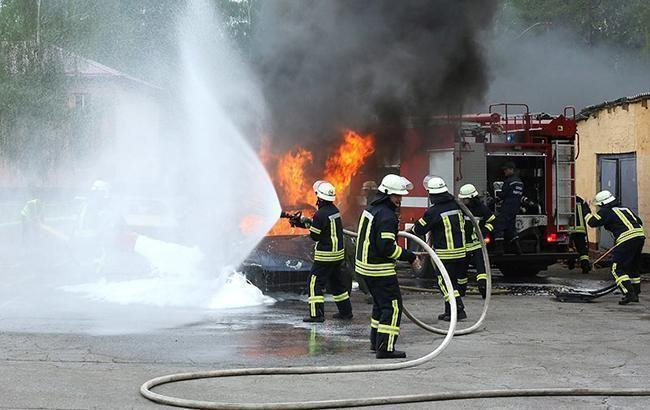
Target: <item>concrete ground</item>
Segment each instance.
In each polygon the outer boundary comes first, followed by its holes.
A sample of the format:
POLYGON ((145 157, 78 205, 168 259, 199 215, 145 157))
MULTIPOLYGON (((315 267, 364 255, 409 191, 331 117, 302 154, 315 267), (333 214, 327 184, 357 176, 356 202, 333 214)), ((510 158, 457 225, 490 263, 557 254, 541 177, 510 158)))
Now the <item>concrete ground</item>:
MULTIPOLYGON (((559 303, 547 295, 495 295, 483 330, 471 335, 455 337, 449 347, 434 361, 408 370, 370 373, 238 378, 189 382, 159 387, 157 391, 188 398, 251 402, 344 398, 475 389, 546 387, 648 387, 650 379, 650 286, 645 282, 646 293, 641 295, 641 303, 625 306, 617 305, 618 295, 609 295, 589 304, 559 303)), ((3 331, 0 335, 0 408, 162 408, 141 397, 138 391, 141 384, 150 378, 170 373, 212 369, 273 366, 360 364, 376 362, 368 347, 367 332, 370 307, 359 292, 353 294, 355 317, 351 324, 328 320, 325 324, 305 325, 300 321, 307 308, 301 301, 285 300, 268 307, 206 313, 201 320, 172 327, 139 333, 98 335, 69 331, 3 331)), ((650 398, 588 397, 572 398, 549 398, 469 400, 459 402, 408 404, 399 408, 499 407, 505 408, 649 408, 650 398)), ((442 340, 441 336, 428 334, 404 318, 398 348, 406 350, 410 359, 427 353, 442 340)), ((420 316, 432 322, 443 306, 437 294, 405 292, 405 304, 420 316)), ((533 285, 562 283, 567 280, 562 268, 556 266, 533 285)), ((587 278, 574 274, 582 285, 598 288, 607 277, 607 271, 602 270, 587 278)), ((470 320, 478 316, 482 304, 478 295, 466 298, 470 320)), ((13 321, 0 310, 0 326, 13 321)), ((333 304, 327 304, 328 318, 333 312, 333 304)), ((500 287, 509 288, 511 284, 502 283, 500 287)))

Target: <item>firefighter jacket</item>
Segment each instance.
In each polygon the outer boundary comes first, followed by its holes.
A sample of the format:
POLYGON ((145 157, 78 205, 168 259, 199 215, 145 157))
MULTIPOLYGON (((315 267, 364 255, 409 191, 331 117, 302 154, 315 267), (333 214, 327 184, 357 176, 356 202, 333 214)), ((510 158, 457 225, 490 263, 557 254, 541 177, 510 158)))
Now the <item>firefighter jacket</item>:
POLYGON ((456 259, 465 258, 466 254, 465 245, 465 237, 464 218, 461 210, 452 195, 448 193, 429 195, 431 205, 420 219, 414 224, 414 233, 423 237, 426 233, 431 232, 431 243, 433 248, 438 255, 440 259, 456 259))
POLYGON ((363 211, 359 222, 357 244, 355 260, 355 271, 361 275, 377 277, 396 275, 395 267, 398 260, 413 262, 417 256, 409 250, 401 248, 396 241, 396 236, 398 232, 398 219, 396 213, 396 207, 389 199, 389 195, 378 193, 367 208, 363 211))
POLYGON ((505 180, 501 191, 497 193, 498 197, 504 201, 501 207, 501 212, 511 215, 515 215, 518 213, 523 195, 523 183, 519 177, 512 175, 505 180))
POLYGON ((583 205, 585 205, 584 201, 580 196, 576 196, 574 225, 572 229, 571 233, 580 234, 586 234, 586 226, 585 215, 590 212, 588 206, 585 214, 583 205))
POLYGON ((630 239, 637 237, 645 237, 642 221, 636 214, 626 207, 615 206, 614 204, 608 204, 601 207, 599 211, 595 214, 591 213, 587 204, 583 203, 582 206, 586 221, 589 226, 594 227, 602 226, 609 231, 615 236, 615 245, 618 245, 630 239))
MULTIPOLYGON (((495 219, 493 212, 477 198, 472 198, 467 206, 481 230, 481 233, 485 236, 487 232, 492 232, 494 229, 492 223, 495 219)), ((481 248, 481 244, 472 224, 471 219, 468 215, 464 215, 465 242, 466 242, 465 248, 467 252, 473 251, 481 248)))
POLYGON ((324 201, 314 215, 309 227, 310 237, 317 242, 315 248, 314 260, 320 262, 334 262, 344 260, 344 243, 342 222, 340 213, 337 207, 331 202, 324 201))

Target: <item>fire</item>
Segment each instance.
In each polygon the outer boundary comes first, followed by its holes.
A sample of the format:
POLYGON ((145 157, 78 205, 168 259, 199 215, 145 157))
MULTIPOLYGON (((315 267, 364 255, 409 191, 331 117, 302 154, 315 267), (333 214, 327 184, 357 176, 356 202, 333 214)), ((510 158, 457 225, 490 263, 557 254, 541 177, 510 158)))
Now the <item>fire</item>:
POLYGON ((325 180, 333 184, 336 189, 337 194, 342 196, 349 186, 352 178, 357 174, 360 168, 374 151, 374 140, 372 135, 361 135, 351 130, 344 131, 344 140, 332 156, 330 156, 326 162, 325 180))
POLYGON ((277 171, 277 183, 282 191, 282 199, 289 205, 295 205, 306 201, 309 196, 304 195, 311 191, 312 184, 307 181, 305 167, 313 162, 313 154, 305 149, 298 147, 295 152, 288 152, 278 160, 277 171))
MULTIPOLYGON (((313 182, 318 179, 327 180, 335 186, 337 194, 337 201, 339 206, 345 206, 345 200, 352 178, 356 175, 369 156, 375 152, 374 139, 371 134, 363 135, 351 130, 344 130, 343 135, 343 141, 325 161, 325 170, 324 175, 311 175, 309 171, 313 163, 314 157, 310 151, 302 147, 297 147, 279 156, 275 156, 271 152, 268 140, 264 140, 260 150, 260 157, 272 176, 282 204, 293 210, 297 205, 305 215, 313 214, 313 209, 305 209, 307 204, 315 202, 312 186, 313 182)), ((287 220, 281 219, 271 230, 267 235, 290 235, 303 234, 304 230, 297 228, 291 228, 287 220)))

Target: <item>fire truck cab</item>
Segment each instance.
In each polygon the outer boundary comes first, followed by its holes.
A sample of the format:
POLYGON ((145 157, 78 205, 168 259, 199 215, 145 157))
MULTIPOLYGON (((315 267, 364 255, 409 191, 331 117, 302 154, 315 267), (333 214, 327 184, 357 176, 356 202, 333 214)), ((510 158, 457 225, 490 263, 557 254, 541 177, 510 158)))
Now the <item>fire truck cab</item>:
MULTIPOLYGON (((534 275, 560 260, 575 260, 577 253, 569 251, 569 235, 574 222, 575 202, 575 163, 578 139, 574 107, 566 106, 562 115, 532 114, 526 104, 490 104, 488 113, 451 116, 438 116, 422 121, 414 120, 406 135, 405 144, 400 155, 400 173, 414 183, 414 189, 410 195, 403 198, 401 212, 402 228, 407 228, 421 217, 428 206, 428 195, 422 183, 424 177, 428 175, 441 176, 446 182, 451 192, 456 196, 461 186, 468 183, 475 185, 486 205, 498 214, 500 205, 495 199, 495 183, 505 179, 501 169, 503 163, 510 161, 516 165, 518 174, 524 184, 524 196, 516 223, 523 255, 516 255, 506 247, 506 254, 502 256, 491 256, 491 263, 506 276, 534 275)), ((486 238, 489 250, 491 238, 486 238)))

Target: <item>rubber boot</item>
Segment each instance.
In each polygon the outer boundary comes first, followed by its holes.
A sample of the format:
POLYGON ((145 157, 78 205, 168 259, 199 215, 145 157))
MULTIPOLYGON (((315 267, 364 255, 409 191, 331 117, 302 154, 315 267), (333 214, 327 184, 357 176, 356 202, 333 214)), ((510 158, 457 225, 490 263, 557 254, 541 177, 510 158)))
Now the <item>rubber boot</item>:
POLYGON ((376 352, 376 345, 377 329, 375 328, 371 328, 370 337, 370 349, 371 351, 376 352))
POLYGON ((325 321, 325 318, 322 316, 317 316, 313 317, 310 316, 303 318, 303 322, 310 323, 321 323, 325 321))
MULTIPOLYGON (((641 294, 641 284, 639 283, 637 284, 633 284, 633 287, 636 293, 637 297, 641 294)), ((638 299, 637 300, 638 302, 638 299)))
POLYGON ((496 239, 494 243, 493 250, 494 255, 496 256, 500 256, 504 255, 504 249, 503 244, 504 240, 502 239, 496 239))
MULTIPOLYGON (((438 320, 445 320, 445 318, 449 318, 450 316, 450 304, 447 302, 445 302, 445 309, 443 314, 438 315, 438 320)), ((448 322, 448 319, 447 320, 448 322)))
POLYGON ((461 297, 462 297, 466 296, 467 285, 466 283, 464 284, 459 284, 458 286, 458 290, 461 297))
POLYGON ((333 315, 333 319, 349 320, 353 319, 352 306, 349 298, 335 303, 337 304, 338 312, 333 315))
MULTIPOLYGON (((457 321, 461 321, 462 320, 467 319, 467 315, 464 309, 465 308, 459 308, 457 311, 457 321)), ((450 322, 451 318, 451 317, 450 313, 449 315, 445 315, 441 320, 448 322, 450 322)))
POLYGON ((334 319, 349 320, 353 319, 353 315, 352 312, 348 313, 343 313, 340 312, 333 314, 333 316, 332 316, 334 319))
POLYGON ((378 350, 376 353, 376 358, 379 359, 395 359, 406 358, 406 354, 404 351, 400 351, 394 350, 395 351, 378 350))
POLYGON ((587 260, 582 260, 580 261, 582 272, 583 274, 587 274, 590 273, 591 269, 591 265, 589 261, 587 260))
POLYGON ((639 302, 638 296, 635 290, 633 285, 630 283, 625 283, 622 285, 626 288, 627 292, 628 293, 625 293, 623 298, 619 301, 619 305, 626 305, 630 303, 637 302, 639 302))
POLYGON ((486 299, 486 281, 482 280, 479 280, 478 283, 478 289, 482 299, 486 299))

